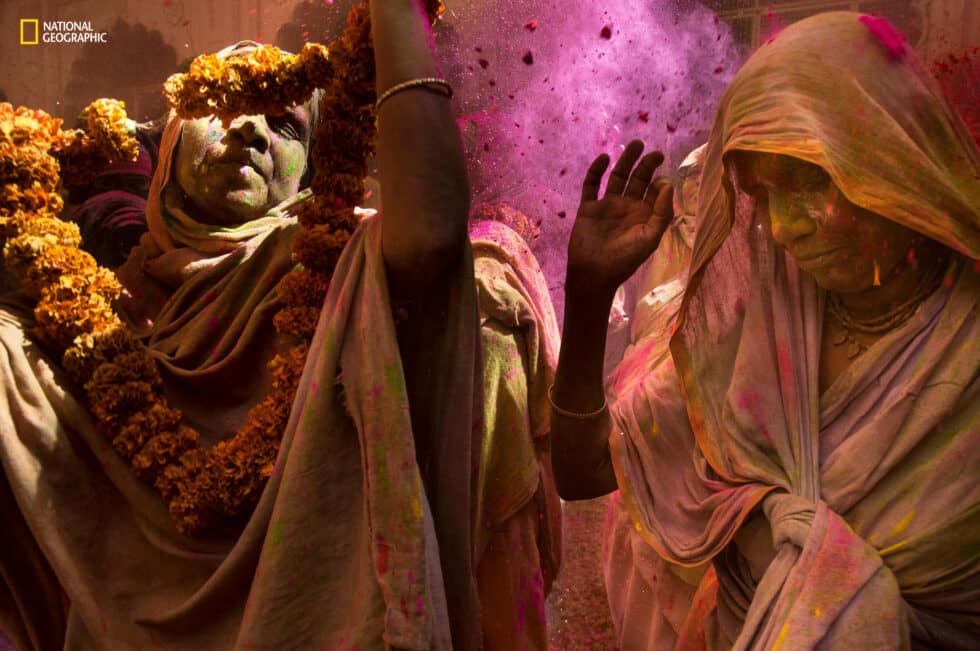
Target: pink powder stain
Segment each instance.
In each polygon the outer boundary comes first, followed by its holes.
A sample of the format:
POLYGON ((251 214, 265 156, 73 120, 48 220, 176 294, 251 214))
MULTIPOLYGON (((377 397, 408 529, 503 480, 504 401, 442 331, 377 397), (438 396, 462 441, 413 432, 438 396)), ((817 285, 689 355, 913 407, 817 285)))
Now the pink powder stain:
POLYGON ((759 428, 760 433, 763 435, 770 445, 773 445, 773 440, 765 424, 765 420, 761 396, 755 390, 747 389, 742 392, 738 397, 737 404, 739 408, 747 410, 759 428))
POLYGON ((908 54, 908 48, 906 44, 906 37, 901 33, 885 18, 871 15, 862 15, 858 19, 885 48, 891 58, 896 61, 901 61, 908 54))
POLYGON ((377 386, 372 386, 371 391, 372 396, 376 397, 380 395, 381 393, 381 387, 377 386))
POLYGON ((378 573, 382 575, 387 573, 389 565, 389 547, 384 538, 381 534, 379 534, 377 544, 377 554, 376 565, 378 573))
POLYGON ((777 354, 780 377, 781 382, 785 385, 791 384, 793 380, 793 365, 787 343, 784 341, 777 341, 777 354))
POLYGON ((424 601, 422 597, 417 598, 417 613, 418 615, 422 615, 424 611, 424 601))

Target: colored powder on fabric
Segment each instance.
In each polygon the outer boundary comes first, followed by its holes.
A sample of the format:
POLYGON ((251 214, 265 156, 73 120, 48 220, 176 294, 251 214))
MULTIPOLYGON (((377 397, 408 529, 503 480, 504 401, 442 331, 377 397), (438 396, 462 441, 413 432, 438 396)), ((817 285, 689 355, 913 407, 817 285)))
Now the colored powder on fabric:
POLYGON ((384 368, 384 376, 390 390, 394 391, 399 396, 405 394, 404 376, 401 371, 400 365, 386 364, 384 368))
POLYGON ((739 394, 736 403, 738 407, 747 411, 759 429, 759 431, 770 445, 773 445, 773 440, 765 424, 766 420, 764 413, 764 408, 761 395, 754 390, 748 389, 739 394))
POLYGON ((897 536, 904 532, 915 518, 915 511, 910 511, 907 515, 902 518, 896 525, 892 532, 892 536, 897 536))
POLYGON ((270 545, 277 545, 281 540, 283 535, 284 527, 282 520, 280 519, 275 522, 270 530, 268 540, 270 545))
POLYGON ((909 51, 906 42, 906 37, 902 34, 885 18, 872 15, 862 15, 858 19, 884 47, 893 60, 902 61, 909 51))
POLYGON ((379 574, 383 575, 387 573, 389 565, 389 546, 386 542, 383 536, 384 535, 378 534, 376 567, 379 574))
POLYGON ((376 466, 378 480, 383 491, 390 492, 391 488, 387 470, 387 451, 383 443, 379 441, 374 445, 374 450, 376 461, 375 468, 376 466))

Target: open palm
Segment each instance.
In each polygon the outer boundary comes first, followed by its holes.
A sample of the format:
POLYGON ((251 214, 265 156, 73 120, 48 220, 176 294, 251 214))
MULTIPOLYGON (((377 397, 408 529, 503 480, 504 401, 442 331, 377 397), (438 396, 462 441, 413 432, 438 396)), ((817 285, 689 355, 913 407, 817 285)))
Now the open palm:
POLYGON ((585 176, 580 204, 569 242, 568 257, 568 280, 577 284, 586 283, 599 292, 612 294, 620 284, 624 283, 655 249, 673 217, 672 188, 669 183, 653 180, 654 173, 665 159, 660 152, 651 152, 638 161, 644 145, 639 141, 631 141, 613 168, 603 199, 598 198, 599 187, 610 162, 608 155, 604 154, 595 159, 585 176))

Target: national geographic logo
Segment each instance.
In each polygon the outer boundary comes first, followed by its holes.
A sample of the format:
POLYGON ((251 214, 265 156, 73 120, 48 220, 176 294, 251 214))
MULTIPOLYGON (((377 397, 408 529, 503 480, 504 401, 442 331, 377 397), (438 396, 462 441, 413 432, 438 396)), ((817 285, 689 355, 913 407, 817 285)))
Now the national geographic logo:
POLYGON ((52 44, 99 43, 108 43, 107 32, 101 32, 93 29, 90 21, 41 21, 35 18, 31 19, 24 18, 20 20, 20 45, 52 44))

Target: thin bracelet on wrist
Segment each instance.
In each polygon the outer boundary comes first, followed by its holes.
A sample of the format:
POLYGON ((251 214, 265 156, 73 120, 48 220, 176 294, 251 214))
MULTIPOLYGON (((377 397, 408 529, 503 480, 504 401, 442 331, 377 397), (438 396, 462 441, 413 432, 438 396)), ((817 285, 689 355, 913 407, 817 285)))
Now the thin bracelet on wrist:
POLYGON ((393 96, 403 91, 415 88, 420 88, 441 94, 448 98, 453 98, 453 90, 451 85, 444 79, 433 77, 428 77, 424 78, 411 79, 397 84, 384 91, 378 98, 375 105, 376 110, 380 110, 381 105, 393 96))
POLYGON ((608 405, 604 395, 603 401, 601 406, 595 410, 588 412, 574 412, 563 408, 556 404, 553 397, 553 393, 554 385, 552 384, 548 389, 548 400, 553 410, 560 415, 573 419, 580 420, 586 420, 594 418, 600 415, 607 410, 608 405))

